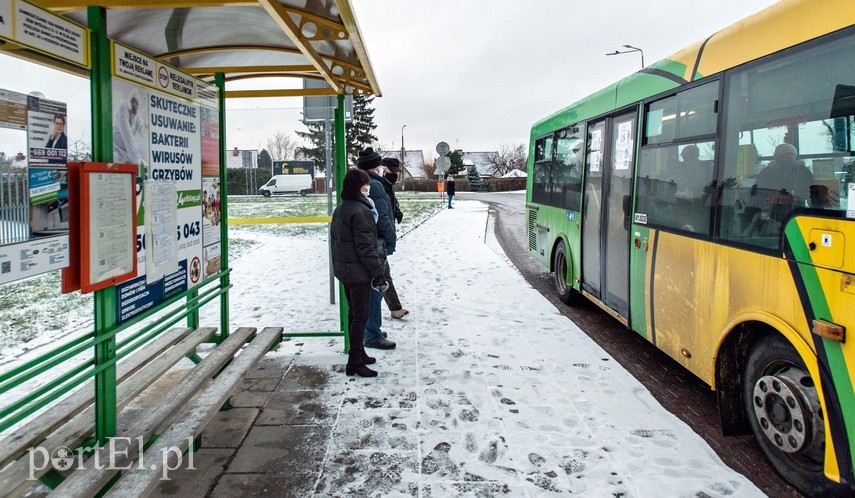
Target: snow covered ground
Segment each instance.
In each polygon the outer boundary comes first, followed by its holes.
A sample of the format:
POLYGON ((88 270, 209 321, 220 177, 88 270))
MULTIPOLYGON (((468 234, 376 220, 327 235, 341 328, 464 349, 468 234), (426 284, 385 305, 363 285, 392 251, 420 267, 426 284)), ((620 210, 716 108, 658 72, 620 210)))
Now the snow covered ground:
MULTIPOLYGON (((377 357, 377 379, 347 378, 342 371, 346 359, 339 339, 311 338, 288 341, 264 359, 331 372, 323 403, 334 405, 334 419, 321 474, 312 488, 317 495, 436 496, 541 496, 559 492, 588 496, 679 497, 764 496, 748 479, 724 465, 708 445, 678 418, 664 410, 645 388, 535 290, 529 286, 504 255, 493 235, 486 204, 460 199, 453 210, 443 210, 401 239, 390 262, 398 291, 411 314, 402 322, 384 318, 384 328, 398 345, 396 351, 368 351, 377 357)), ((330 304, 328 272, 325 237, 286 238, 254 233, 246 235, 261 242, 234 261, 231 322, 237 326, 283 326, 289 331, 337 331, 339 306, 330 304)))

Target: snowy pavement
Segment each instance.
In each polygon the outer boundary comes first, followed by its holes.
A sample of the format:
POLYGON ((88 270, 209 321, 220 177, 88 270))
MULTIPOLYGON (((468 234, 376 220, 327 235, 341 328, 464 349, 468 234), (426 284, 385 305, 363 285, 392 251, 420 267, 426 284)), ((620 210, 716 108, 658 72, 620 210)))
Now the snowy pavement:
MULTIPOLYGON (((265 365, 277 364, 285 371, 314 371, 322 385, 295 387, 314 409, 301 412, 301 430, 317 450, 314 461, 303 462, 304 491, 316 496, 547 496, 562 492, 585 496, 677 497, 764 496, 748 479, 724 465, 711 448, 684 423, 661 407, 645 388, 525 281, 504 255, 493 235, 486 204, 461 200, 404 237, 389 262, 403 305, 412 312, 402 321, 391 320, 384 308, 384 328, 399 347, 392 351, 369 350, 377 359, 375 379, 347 378, 343 372, 346 359, 339 338, 293 338, 265 357, 265 365)), ((285 239, 253 234, 262 244, 233 261, 232 322, 235 326, 284 326, 287 331, 329 331, 338 329, 338 305, 330 305, 325 239, 285 239)), ((246 447, 255 436, 251 431, 225 475, 235 477, 230 486, 222 477, 212 495, 223 495, 253 486, 251 473, 292 468, 277 455, 268 464, 246 447)), ((266 416, 271 427, 277 425, 275 399, 282 392, 274 392, 252 430, 266 416)))

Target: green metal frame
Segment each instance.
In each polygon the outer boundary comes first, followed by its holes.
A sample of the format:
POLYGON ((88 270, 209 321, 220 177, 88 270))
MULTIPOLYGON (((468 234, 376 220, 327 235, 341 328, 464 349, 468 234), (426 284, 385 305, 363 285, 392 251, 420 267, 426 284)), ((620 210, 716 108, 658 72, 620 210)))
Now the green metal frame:
MULTIPOLYGON (((335 171, 334 176, 336 183, 336 205, 340 204, 343 179, 347 168, 346 161, 346 139, 345 132, 344 95, 339 95, 335 112, 335 171)), ((339 298, 339 320, 340 330, 329 332, 283 332, 282 337, 342 337, 344 342, 344 351, 349 353, 350 345, 348 330, 348 307, 345 299, 339 298)), ((339 296, 344 296, 343 285, 339 281, 339 296)))
MULTIPOLYGON (((94 354, 95 380, 95 434, 99 444, 106 443, 108 437, 114 436, 117 430, 115 353, 116 349, 115 337, 107 332, 116 327, 116 292, 114 286, 95 292, 94 298, 95 306, 94 334, 96 342, 94 354)), ((89 7, 87 14, 91 34, 92 68, 91 79, 93 159, 102 162, 113 162, 112 126, 111 58, 110 41, 107 36, 106 9, 98 7, 89 7)))
MULTIPOLYGON (((0 434, 44 409, 90 380, 94 380, 94 437, 85 442, 86 446, 102 445, 117 434, 117 363, 182 321, 194 329, 199 326, 199 309, 215 300, 220 302, 220 328, 209 340, 218 344, 228 337, 230 325, 229 309, 230 273, 228 254, 228 174, 225 162, 220 163, 221 216, 224 221, 220 226, 222 271, 193 288, 163 301, 140 315, 120 324, 117 315, 118 298, 115 286, 94 292, 94 330, 0 374, 0 393, 5 393, 40 376, 50 376, 35 389, 30 390, 6 405, 0 407, 0 434), (71 362, 75 364, 58 375, 49 375, 58 368, 71 362)), ((101 7, 87 7, 87 14, 92 60, 90 80, 92 115, 93 161, 110 163, 113 159, 112 118, 112 64, 111 41, 108 37, 106 9, 101 7)), ((335 173, 338 204, 346 166, 344 96, 339 94, 335 118, 335 173)), ((350 347, 347 329, 347 303, 342 298, 339 309, 339 330, 328 332, 291 332, 281 336, 343 337, 345 352, 350 347)), ((226 157, 225 75, 217 72, 214 81, 219 90, 220 157, 226 157)), ((53 488, 63 480, 60 474, 51 472, 41 479, 53 488)), ((186 356, 196 363, 201 359, 193 351, 186 356)), ((340 284, 340 295, 344 295, 340 284)))

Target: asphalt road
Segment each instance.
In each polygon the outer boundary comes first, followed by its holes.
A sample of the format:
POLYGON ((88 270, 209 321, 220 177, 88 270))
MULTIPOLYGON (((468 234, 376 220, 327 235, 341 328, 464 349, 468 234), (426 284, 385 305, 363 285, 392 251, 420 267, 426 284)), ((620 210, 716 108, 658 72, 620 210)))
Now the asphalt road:
POLYGON ((726 437, 721 434, 716 397, 710 387, 638 335, 630 331, 596 306, 588 302, 576 307, 569 307, 559 300, 554 290, 551 274, 528 255, 525 219, 525 193, 477 193, 459 192, 457 198, 479 200, 489 203, 495 214, 495 230, 497 238, 507 255, 528 282, 612 356, 647 388, 665 408, 676 415, 704 439, 727 465, 749 478, 771 498, 802 497, 800 493, 786 483, 767 462, 753 436, 726 437))

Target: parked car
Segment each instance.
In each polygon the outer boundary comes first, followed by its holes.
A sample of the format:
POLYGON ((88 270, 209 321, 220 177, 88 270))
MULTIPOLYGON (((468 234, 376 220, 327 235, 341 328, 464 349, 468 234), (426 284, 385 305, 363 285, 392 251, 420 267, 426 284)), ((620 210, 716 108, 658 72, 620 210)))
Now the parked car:
POLYGON ((310 174, 289 174, 285 175, 274 175, 266 184, 259 188, 259 193, 266 198, 273 194, 298 193, 303 196, 314 191, 313 186, 312 179, 310 174))

